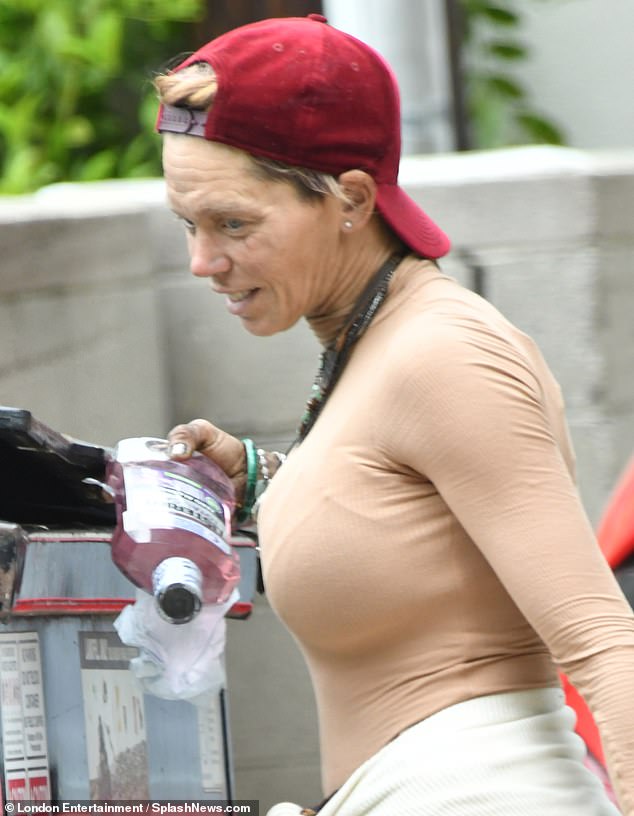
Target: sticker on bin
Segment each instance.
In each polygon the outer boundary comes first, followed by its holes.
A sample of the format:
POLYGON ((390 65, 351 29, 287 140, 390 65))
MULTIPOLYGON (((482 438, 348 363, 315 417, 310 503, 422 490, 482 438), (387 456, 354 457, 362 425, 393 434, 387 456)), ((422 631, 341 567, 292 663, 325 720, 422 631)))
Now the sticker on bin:
POLYGON ((87 757, 89 772, 90 799, 95 800, 128 800, 149 798, 147 744, 143 692, 137 680, 128 669, 130 659, 138 654, 137 649, 123 644, 115 632, 95 632, 79 631, 79 640, 82 692, 84 707, 87 757))
POLYGON ((46 801, 51 799, 48 751, 39 640, 36 632, 0 633, 0 674, 1 678, 0 703, 4 757, 4 771, 6 798, 10 801, 46 801))

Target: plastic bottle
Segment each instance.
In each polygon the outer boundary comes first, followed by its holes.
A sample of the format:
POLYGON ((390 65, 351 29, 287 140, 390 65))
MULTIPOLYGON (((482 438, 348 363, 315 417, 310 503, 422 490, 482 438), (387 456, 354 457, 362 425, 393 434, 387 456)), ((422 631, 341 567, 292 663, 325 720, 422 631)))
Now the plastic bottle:
POLYGON ((227 600, 239 581, 239 560, 228 543, 234 499, 233 484, 220 468, 207 458, 196 453, 187 462, 178 462, 167 457, 167 440, 143 437, 120 440, 106 470, 106 482, 115 500, 117 523, 112 540, 112 559, 119 569, 136 585, 154 594, 161 614, 173 623, 185 623, 195 616, 203 604, 223 603, 227 600))

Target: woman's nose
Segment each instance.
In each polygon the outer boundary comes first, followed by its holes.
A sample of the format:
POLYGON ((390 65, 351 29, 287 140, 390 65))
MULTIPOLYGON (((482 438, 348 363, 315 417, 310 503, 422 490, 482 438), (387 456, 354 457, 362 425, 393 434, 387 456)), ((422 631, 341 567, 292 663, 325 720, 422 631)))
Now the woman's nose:
POLYGON ((197 277, 212 277, 228 272, 231 266, 230 260, 217 244, 207 238, 201 238, 197 235, 193 237, 190 246, 190 269, 192 274, 197 277))

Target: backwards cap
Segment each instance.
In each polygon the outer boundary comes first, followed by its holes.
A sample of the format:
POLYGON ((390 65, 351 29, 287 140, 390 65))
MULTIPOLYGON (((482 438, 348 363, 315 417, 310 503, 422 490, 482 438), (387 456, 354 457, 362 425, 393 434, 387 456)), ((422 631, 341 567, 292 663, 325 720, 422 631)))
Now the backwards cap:
POLYGON ((376 207, 394 232, 416 253, 435 259, 449 252, 450 242, 446 235, 397 184, 401 145, 399 95, 396 80, 388 64, 377 52, 357 39, 328 25, 325 17, 313 13, 305 18, 274 18, 239 27, 209 42, 175 68, 175 72, 195 63, 209 63, 217 78, 217 89, 211 109, 206 113, 162 104, 156 125, 159 132, 187 133, 235 147, 255 155, 338 176, 349 169, 361 169, 371 174, 377 185, 376 207))

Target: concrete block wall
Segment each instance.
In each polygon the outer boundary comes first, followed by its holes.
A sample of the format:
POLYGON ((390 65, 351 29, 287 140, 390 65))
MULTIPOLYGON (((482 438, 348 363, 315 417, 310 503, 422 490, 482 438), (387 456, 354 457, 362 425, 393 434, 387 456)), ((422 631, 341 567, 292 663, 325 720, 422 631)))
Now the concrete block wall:
POLYGON ((99 199, 86 201, 75 191, 24 199, 4 199, 0 204, 0 404, 28 408, 41 420, 75 437, 108 445, 124 436, 161 433, 169 422, 165 398, 167 392, 153 263, 145 243, 138 240, 148 229, 147 209, 120 202, 113 208, 99 199))
MULTIPOLYGON (((109 444, 126 435, 165 433, 174 423, 204 415, 230 431, 283 449, 292 438, 310 386, 320 349, 304 324, 274 338, 255 338, 245 333, 206 284, 188 275, 184 232, 165 206, 161 181, 56 186, 29 198, 0 201, 0 403, 24 406, 58 429, 95 442, 109 444)), ((595 523, 617 476, 634 449, 634 224, 634 154, 587 153, 559 148, 522 148, 489 153, 406 158, 400 178, 408 190, 452 236, 455 248, 441 266, 467 285, 477 285, 509 318, 535 338, 562 385, 576 449, 582 497, 595 523)), ((292 638, 281 628, 264 599, 259 599, 250 622, 230 622, 227 653, 237 796, 260 799, 263 809, 284 798, 311 804, 320 798, 317 738, 313 700, 307 674, 292 638)))

